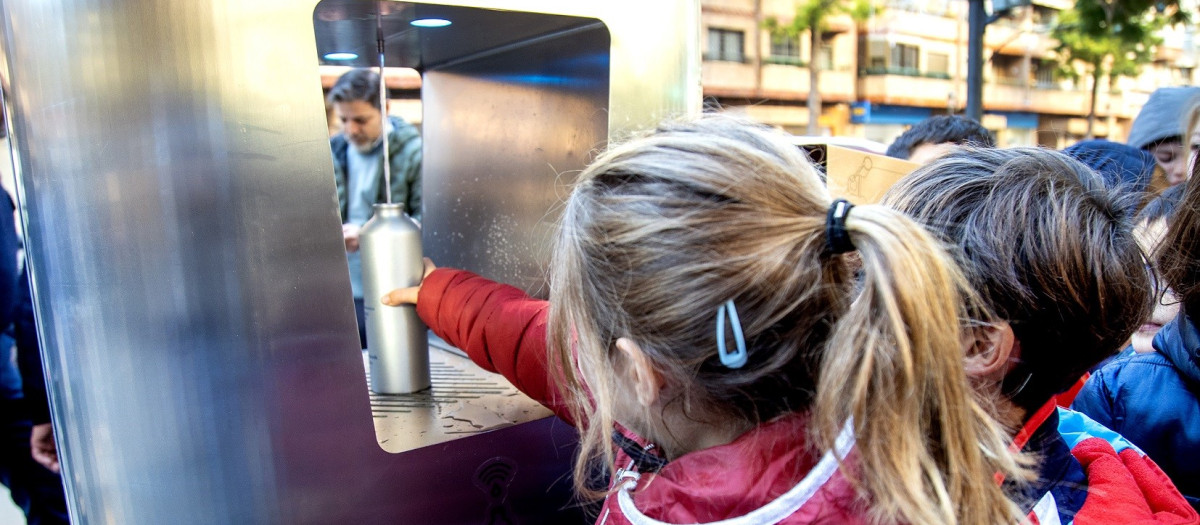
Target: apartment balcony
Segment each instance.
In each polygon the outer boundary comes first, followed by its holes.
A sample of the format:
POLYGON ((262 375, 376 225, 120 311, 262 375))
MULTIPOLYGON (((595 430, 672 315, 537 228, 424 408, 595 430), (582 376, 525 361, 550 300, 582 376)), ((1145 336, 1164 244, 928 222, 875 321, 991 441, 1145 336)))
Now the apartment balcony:
POLYGON ((985 35, 984 42, 987 49, 1007 48, 1011 49, 1023 44, 1022 40, 1028 40, 1025 36, 1034 37, 1034 35, 1025 30, 1018 24, 1006 19, 1001 19, 998 21, 988 25, 984 34, 985 35))
POLYGON ((753 15, 755 7, 755 3, 750 0, 703 0, 701 3, 702 12, 712 12, 726 14, 753 15))
POLYGON ((1041 113, 1071 115, 1087 115, 1091 96, 1090 90, 1068 89, 1052 85, 1035 85, 1029 89, 1031 101, 1031 110, 1041 113))
POLYGON ((946 107, 955 91, 955 85, 947 75, 923 74, 915 70, 904 68, 864 68, 858 80, 860 100, 881 104, 926 107, 946 107))
POLYGON ((1101 96, 1097 107, 1112 113, 1115 117, 1125 119, 1132 119, 1136 117, 1148 99, 1149 93, 1125 91, 1121 91, 1101 96))
POLYGON ((756 90, 756 74, 754 64, 747 62, 704 60, 702 64, 702 83, 706 95, 738 97, 753 97, 756 90))
MULTIPOLYGON (((889 8, 884 10, 873 19, 866 24, 867 33, 871 34, 892 35, 903 35, 933 40, 956 41, 960 38, 960 32, 965 31, 965 23, 959 20, 957 16, 949 14, 936 14, 915 12, 902 9, 889 8)), ((965 40, 965 32, 961 35, 965 40)), ((963 13, 964 18, 966 12, 964 8, 963 13)))
POLYGON ((985 108, 1000 111, 1018 111, 1066 115, 1082 115, 1087 113, 1090 91, 1068 90, 1055 85, 1039 85, 1027 86, 1012 79, 999 79, 1001 80, 984 83, 983 99, 985 108))
MULTIPOLYGON (((774 99, 806 99, 809 90, 810 80, 807 64, 797 62, 793 64, 767 63, 763 65, 762 86, 764 97, 774 99)), ((856 77, 853 71, 847 70, 822 70, 818 80, 820 93, 824 102, 851 102, 855 100, 856 77)))
MULTIPOLYGON (((1051 115, 1078 116, 1086 115, 1089 111, 1091 93, 1089 89, 1073 89, 1053 84, 1035 84, 1027 86, 1014 79, 1001 79, 997 81, 990 81, 984 84, 984 105, 987 110, 1032 112, 1051 115)), ((1138 93, 1109 92, 1103 87, 1097 95, 1096 110, 1098 115, 1106 117, 1110 115, 1120 118, 1133 118, 1144 104, 1145 96, 1138 93)))
POLYGON ((1182 47, 1176 47, 1164 44, 1155 47, 1155 52, 1154 56, 1155 60, 1166 62, 1172 64, 1180 63, 1186 56, 1185 51, 1182 47))
MULTIPOLYGON (((957 92, 959 97, 965 96, 965 80, 955 82, 947 78, 931 78, 916 71, 899 68, 864 68, 858 82, 860 93, 859 100, 879 104, 924 107, 946 107, 950 101, 951 94, 957 92)), ((991 111, 1018 112, 1079 116, 1087 114, 1090 91, 1067 89, 1057 85, 1025 85, 1015 78, 988 80, 983 87, 983 101, 985 109, 991 111)), ((1121 96, 1101 93, 1097 105, 1098 112, 1103 115, 1111 113, 1123 118, 1133 104, 1127 103, 1121 96)), ((960 108, 966 101, 960 97, 957 102, 960 108)))
POLYGON ((1049 28, 1037 27, 1031 29, 1018 25, 991 24, 987 28, 984 39, 987 52, 1017 56, 1028 54, 1033 57, 1042 58, 1050 58, 1059 45, 1057 41, 1049 36, 1049 28))
MULTIPOLYGON (((710 96, 801 101, 807 99, 810 83, 807 64, 799 60, 791 61, 775 57, 766 59, 761 67, 761 85, 756 84, 757 78, 753 63, 718 61, 705 61, 702 66, 702 80, 705 94, 710 96)), ((823 101, 827 103, 854 101, 856 80, 854 72, 848 69, 822 70, 819 80, 819 88, 823 101)))

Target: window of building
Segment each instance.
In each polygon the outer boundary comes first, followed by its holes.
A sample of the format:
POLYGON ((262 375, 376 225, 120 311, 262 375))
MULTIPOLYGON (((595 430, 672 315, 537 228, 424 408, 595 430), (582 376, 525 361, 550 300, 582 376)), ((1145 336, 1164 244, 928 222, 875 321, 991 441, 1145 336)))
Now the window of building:
POLYGON ((804 65, 800 55, 800 42, 798 38, 780 34, 775 34, 771 36, 771 44, 770 55, 765 59, 766 63, 797 65, 804 65))
POLYGON ((887 73, 887 59, 889 52, 889 46, 885 39, 869 37, 864 35, 860 36, 858 46, 859 75, 878 75, 887 73))
POLYGON ((745 62, 744 48, 745 31, 716 28, 708 28, 708 51, 705 58, 711 60, 745 62))
POLYGON ((798 39, 784 35, 773 35, 771 39, 771 56, 774 57, 799 59, 800 55, 800 47, 798 39))
POLYGON ((1048 60, 1038 60, 1035 65, 1034 78, 1036 87, 1051 89, 1059 87, 1057 72, 1058 66, 1056 62, 1048 60))
POLYGON ((991 59, 993 77, 996 83, 1007 85, 1025 85, 1021 78, 1022 61, 1022 57, 996 54, 991 59))
POLYGON ((895 44, 891 50, 891 61, 890 68, 901 74, 918 74, 919 70, 919 47, 914 45, 902 44, 895 44))
POLYGON ((886 68, 887 45, 885 41, 874 39, 870 39, 867 47, 869 56, 867 61, 870 68, 875 69, 886 68))
POLYGON ((1033 4, 1032 9, 1033 9, 1031 19, 1035 28, 1043 30, 1047 30, 1058 23, 1059 10, 1048 7, 1033 4))
POLYGON ((817 58, 818 66, 823 70, 833 70, 833 43, 830 41, 824 41, 821 48, 818 53, 817 58))
POLYGON ((931 76, 942 77, 949 78, 949 55, 945 53, 936 53, 930 52, 927 56, 927 73, 931 76))
POLYGON ((1182 84, 1192 84, 1193 71, 1193 67, 1179 67, 1176 71, 1177 83, 1182 84))

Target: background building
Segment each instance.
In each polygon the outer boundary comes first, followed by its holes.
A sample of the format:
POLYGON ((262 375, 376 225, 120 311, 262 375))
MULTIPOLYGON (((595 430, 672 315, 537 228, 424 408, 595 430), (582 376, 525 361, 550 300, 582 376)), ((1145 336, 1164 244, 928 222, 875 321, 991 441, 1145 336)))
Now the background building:
MULTIPOLYGON (((888 144, 911 124, 933 115, 962 113, 966 103, 967 3, 960 0, 879 0, 868 18, 856 22, 847 13, 831 16, 822 35, 824 45, 818 59, 822 113, 818 122, 822 134, 864 138, 888 144)), ((1038 145, 1061 148, 1083 139, 1086 132, 1091 80, 1085 75, 1078 81, 1058 77, 1054 52, 1058 44, 1050 35, 1061 11, 1070 8, 1075 0, 1035 0, 1032 5, 1018 8, 988 26, 985 34, 983 124, 994 132, 1001 146, 1038 145)), ((800 0, 702 0, 702 84, 707 102, 796 134, 805 134, 809 118, 807 106, 810 52, 807 33, 791 39, 771 35, 766 20, 790 21, 800 0)), ((1154 62, 1143 67, 1139 78, 1120 78, 1113 87, 1104 78, 1097 95, 1095 136, 1123 142, 1131 122, 1154 88, 1196 84, 1196 27, 1164 28, 1154 62)), ((420 126, 420 74, 409 68, 389 68, 387 82, 392 100, 390 111, 420 126)), ((322 65, 322 84, 327 91, 346 68, 322 65)), ((337 131, 337 123, 330 119, 331 132, 337 131)))
MULTIPOLYGON (((867 20, 855 21, 848 15, 834 15, 823 34, 824 50, 818 58, 823 108, 819 123, 824 134, 856 136, 887 143, 911 124, 935 114, 961 113, 966 102, 967 3, 956 0, 887 0, 877 5, 867 20)), ((1049 36, 1060 12, 1073 6, 1073 0, 1035 0, 1032 6, 1019 8, 987 27, 984 50, 984 125, 995 132, 1002 146, 1037 144, 1061 148, 1085 137, 1091 82, 1085 75, 1079 82, 1058 77, 1054 51, 1058 43, 1049 36)), ((771 17, 786 21, 795 15, 797 0, 703 0, 702 9, 704 48, 703 83, 706 98, 728 109, 799 134, 804 133, 808 122, 808 35, 787 39, 771 35, 763 21, 771 17)), ((1139 78, 1122 78, 1112 85, 1102 79, 1097 98, 1095 136, 1123 141, 1131 121, 1154 88, 1196 83, 1195 27, 1163 29, 1154 62, 1143 67, 1139 78)))

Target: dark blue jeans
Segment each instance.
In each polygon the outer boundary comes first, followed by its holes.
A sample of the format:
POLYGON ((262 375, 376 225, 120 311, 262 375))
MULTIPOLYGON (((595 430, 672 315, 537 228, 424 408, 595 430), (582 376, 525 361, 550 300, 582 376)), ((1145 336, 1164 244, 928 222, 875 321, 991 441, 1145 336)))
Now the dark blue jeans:
POLYGON ((29 420, 16 417, 10 400, 0 401, 0 478, 0 482, 8 487, 12 500, 24 511, 29 525, 48 525, 69 523, 62 480, 60 476, 46 469, 32 459, 30 445, 31 426, 29 420))
POLYGON ((29 525, 52 525, 69 523, 62 478, 33 460, 31 454, 30 439, 32 425, 22 400, 22 379, 13 358, 13 340, 6 334, 0 334, 0 483, 8 487, 12 500, 24 511, 29 525))

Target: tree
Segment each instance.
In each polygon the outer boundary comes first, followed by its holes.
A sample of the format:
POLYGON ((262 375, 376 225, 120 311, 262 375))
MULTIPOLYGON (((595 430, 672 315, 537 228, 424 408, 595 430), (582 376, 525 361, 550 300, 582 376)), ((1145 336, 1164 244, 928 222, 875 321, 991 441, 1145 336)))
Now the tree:
POLYGON ((1107 76, 1110 81, 1110 88, 1120 76, 1137 76, 1142 65, 1153 61, 1154 48, 1163 41, 1156 33, 1171 19, 1152 15, 1146 11, 1130 16, 1125 16, 1130 12, 1113 8, 1102 9, 1095 6, 1104 0, 1077 0, 1076 8, 1063 11, 1050 35, 1061 43, 1057 53, 1059 64, 1059 76, 1078 80, 1082 76, 1076 67, 1077 63, 1082 64, 1092 82, 1088 113, 1086 139, 1094 138, 1094 127, 1096 107, 1100 81, 1107 76), (1099 19, 1093 18, 1107 13, 1125 18, 1099 19), (1082 12, 1081 4, 1089 4, 1082 12))
POLYGON ((1139 24, 1129 25, 1125 22, 1143 20, 1152 17, 1160 24, 1169 26, 1189 23, 1191 18, 1190 13, 1195 6, 1180 5, 1188 0, 1133 0, 1077 0, 1074 8, 1079 24, 1077 30, 1096 36, 1117 35, 1127 42, 1140 42, 1144 35, 1139 33, 1146 27, 1139 24))
POLYGON ((763 24, 774 39, 783 38, 799 39, 802 34, 807 32, 810 40, 808 67, 810 83, 807 101, 809 116, 807 130, 808 135, 816 135, 819 131, 819 119, 822 107, 819 86, 820 67, 817 59, 824 44, 822 36, 828 29, 828 19, 839 14, 847 14, 857 22, 865 21, 876 10, 869 0, 807 0, 797 3, 795 14, 789 22, 782 23, 774 17, 768 17, 763 24))

